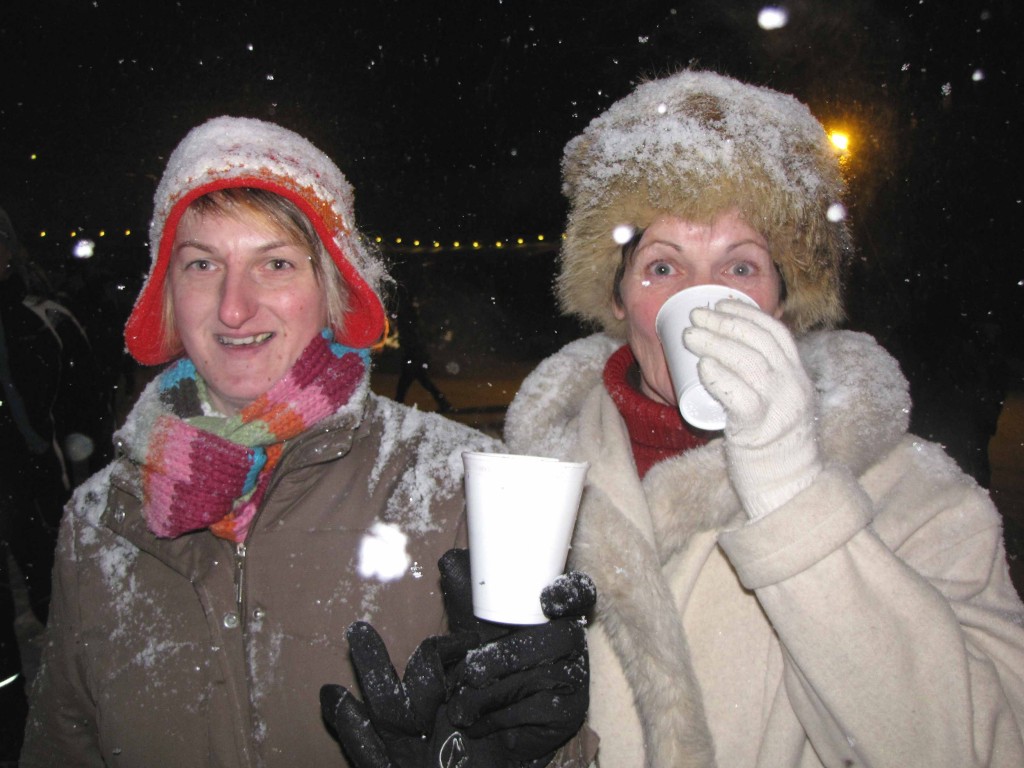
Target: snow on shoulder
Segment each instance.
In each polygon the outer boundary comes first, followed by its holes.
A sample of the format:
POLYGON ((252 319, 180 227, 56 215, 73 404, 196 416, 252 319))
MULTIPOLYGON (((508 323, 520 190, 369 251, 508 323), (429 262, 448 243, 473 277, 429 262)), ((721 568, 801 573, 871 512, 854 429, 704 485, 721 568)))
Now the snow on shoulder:
POLYGON ((409 457, 408 464, 401 472, 396 488, 389 501, 386 512, 388 519, 399 523, 404 531, 411 533, 424 533, 436 529, 437 524, 430 515, 431 503, 445 500, 462 491, 463 468, 462 455, 463 451, 501 451, 502 447, 500 442, 471 428, 437 415, 399 404, 387 398, 372 395, 377 419, 381 421, 382 433, 380 448, 368 480, 371 491, 380 482, 385 473, 393 470, 391 462, 407 460, 399 457, 409 457))

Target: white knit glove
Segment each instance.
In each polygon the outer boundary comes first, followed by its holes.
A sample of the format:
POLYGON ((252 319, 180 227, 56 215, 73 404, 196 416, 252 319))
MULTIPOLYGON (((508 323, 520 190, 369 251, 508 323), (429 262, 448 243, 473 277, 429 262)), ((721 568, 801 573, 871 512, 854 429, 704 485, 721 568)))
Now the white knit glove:
POLYGON ((752 521, 776 510, 812 483, 822 466, 815 438, 814 413, 814 388, 802 366, 793 337, 783 324, 755 307, 733 300, 723 300, 713 309, 695 309, 692 314, 693 326, 684 333, 684 345, 700 358, 697 374, 705 387, 726 409, 725 446, 730 478, 748 516, 752 521))

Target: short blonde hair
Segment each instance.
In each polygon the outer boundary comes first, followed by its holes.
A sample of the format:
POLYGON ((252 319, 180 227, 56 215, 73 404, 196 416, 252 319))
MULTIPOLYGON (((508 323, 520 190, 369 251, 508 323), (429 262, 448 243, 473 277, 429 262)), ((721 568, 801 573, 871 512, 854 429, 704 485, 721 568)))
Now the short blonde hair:
MULTIPOLYGON (((201 217, 228 217, 238 220, 256 221, 284 235, 287 240, 308 250, 315 279, 324 292, 328 323, 338 336, 344 328, 344 317, 347 307, 347 294, 344 282, 328 251, 309 220, 291 200, 270 191, 251 187, 237 187, 212 191, 191 202, 184 215, 192 214, 201 217)), ((165 348, 180 350, 181 345, 174 322, 173 304, 169 280, 164 282, 163 319, 163 343, 165 348)))

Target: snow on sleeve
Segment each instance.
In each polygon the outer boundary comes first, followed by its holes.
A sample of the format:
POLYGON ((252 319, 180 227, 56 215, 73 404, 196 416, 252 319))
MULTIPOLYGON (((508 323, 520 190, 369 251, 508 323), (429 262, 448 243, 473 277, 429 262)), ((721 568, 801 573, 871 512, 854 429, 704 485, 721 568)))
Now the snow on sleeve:
MULTIPOLYGON (((118 462, 112 462, 78 487, 74 493, 72 504, 75 558, 91 562, 96 569, 106 596, 102 602, 105 608, 116 621, 110 636, 111 641, 123 642, 136 637, 158 637, 171 635, 169 626, 166 631, 158 625, 167 619, 159 606, 159 600, 138 581, 135 568, 140 552, 133 545, 107 528, 101 520, 107 508, 111 479, 118 469, 118 462), (140 613, 140 606, 148 612, 145 616, 140 613)), ((133 662, 146 667, 158 657, 156 653, 140 652, 134 658, 133 662)))
POLYGON ((73 493, 72 500, 72 508, 81 516, 94 525, 98 523, 106 502, 110 481, 110 477, 113 470, 113 464, 108 464, 78 486, 73 493))

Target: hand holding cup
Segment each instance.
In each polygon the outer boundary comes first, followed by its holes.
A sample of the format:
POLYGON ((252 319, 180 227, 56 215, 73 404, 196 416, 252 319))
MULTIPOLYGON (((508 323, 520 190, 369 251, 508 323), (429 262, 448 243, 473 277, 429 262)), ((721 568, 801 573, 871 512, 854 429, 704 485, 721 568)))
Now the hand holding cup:
POLYGON ((475 615, 484 620, 506 624, 539 624, 548 621, 541 606, 540 595, 564 570, 588 466, 586 462, 568 462, 542 457, 492 453, 464 452, 464 461, 474 609, 475 615))
POLYGON ((725 427, 726 419, 725 410, 720 402, 701 385, 698 373, 699 358, 683 344, 683 333, 692 325, 691 316, 694 309, 702 307, 714 307, 721 299, 733 299, 758 307, 754 300, 737 289, 715 284, 692 286, 674 295, 663 304, 656 317, 655 327, 663 348, 681 415, 692 426, 706 430, 720 430, 725 427))

